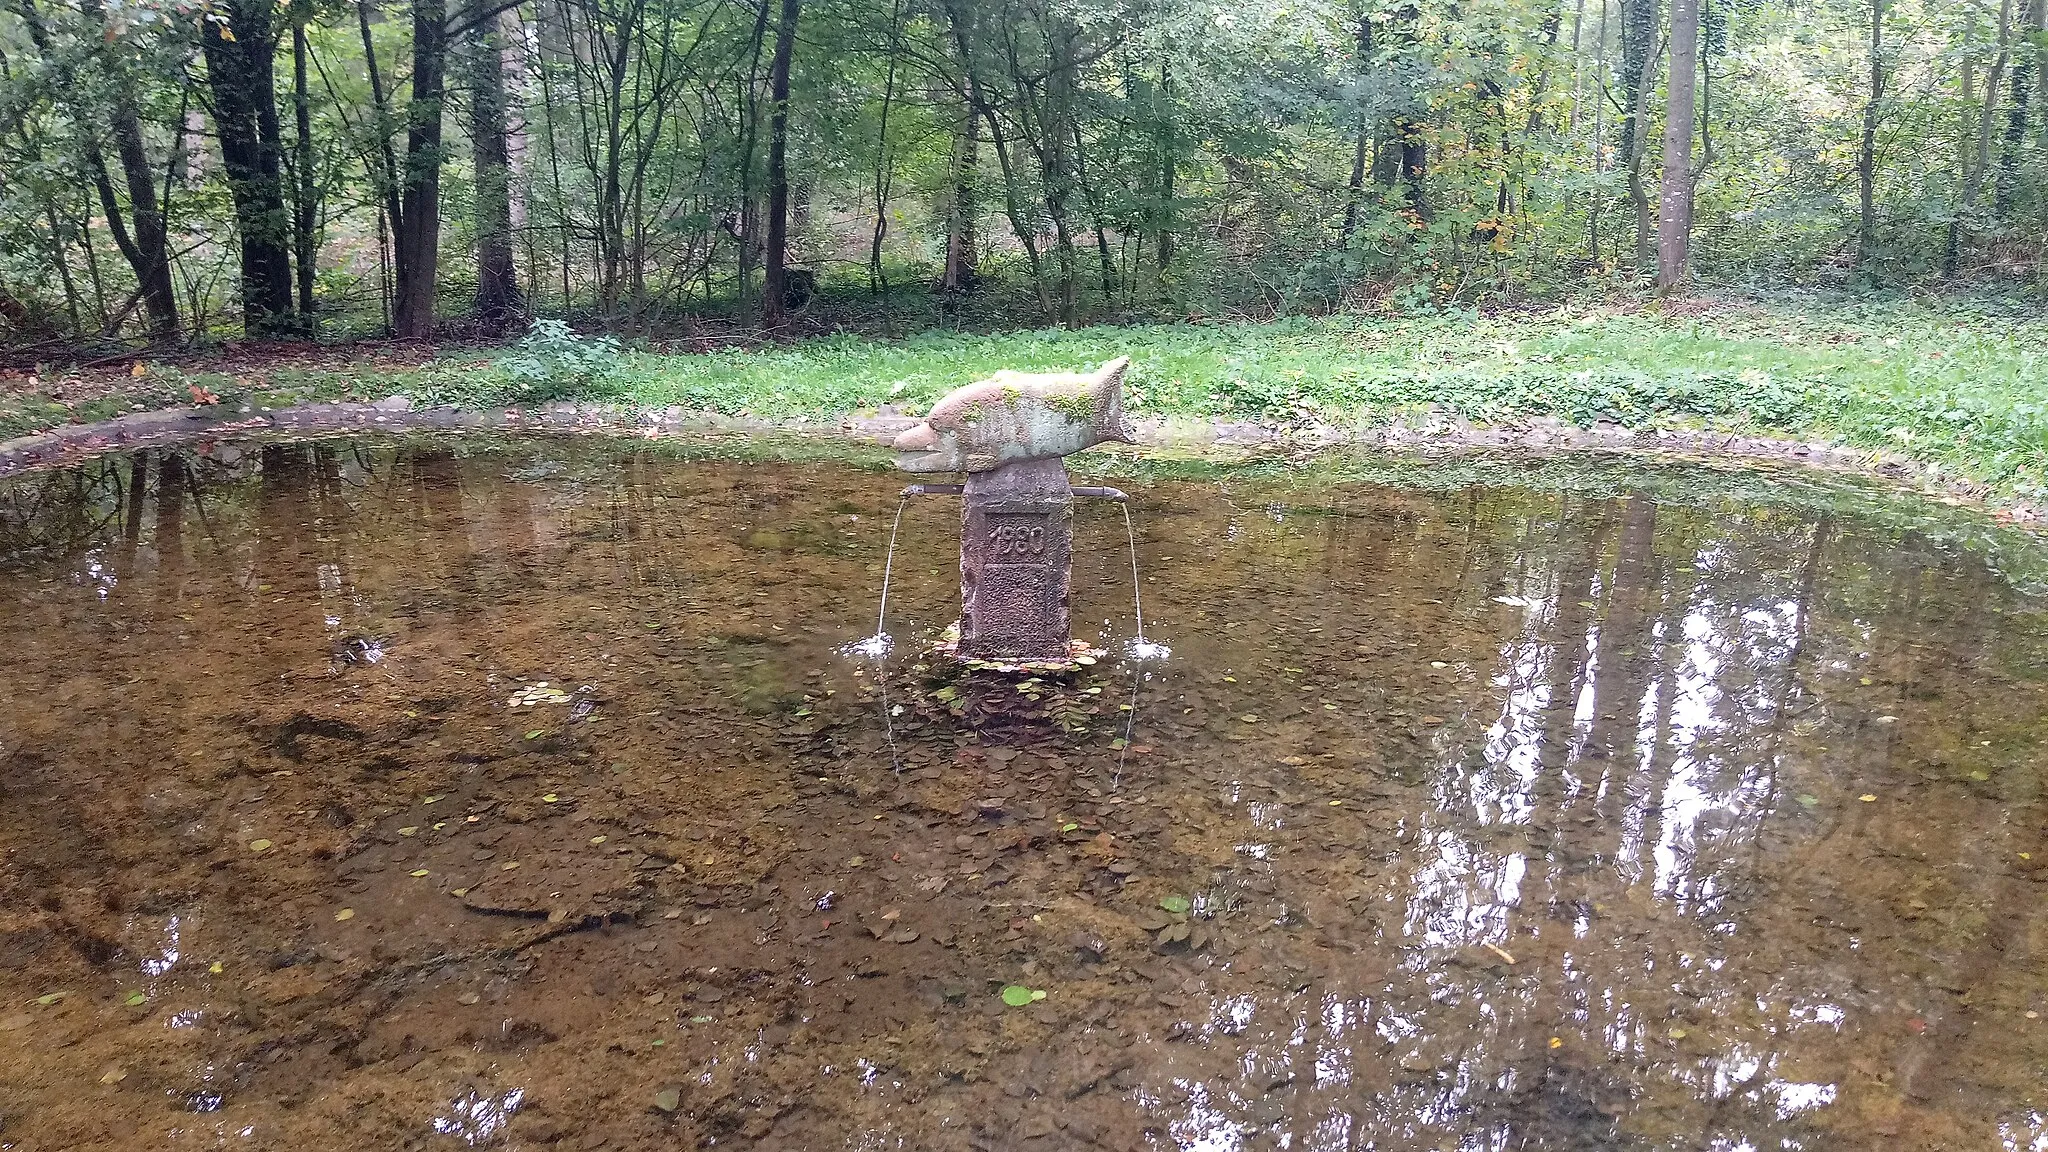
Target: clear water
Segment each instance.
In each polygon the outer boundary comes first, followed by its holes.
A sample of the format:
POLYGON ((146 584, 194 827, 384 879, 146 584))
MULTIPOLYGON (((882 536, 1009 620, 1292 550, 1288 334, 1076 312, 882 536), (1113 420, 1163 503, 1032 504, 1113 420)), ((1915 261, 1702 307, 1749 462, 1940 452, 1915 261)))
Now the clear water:
MULTIPOLYGON (((1115 481, 1135 496, 1148 637, 1172 652, 1140 671, 1114 657, 1071 686, 946 685, 916 655, 953 613, 955 504, 917 500, 905 517, 892 598, 888 729, 873 668, 841 651, 870 633, 899 476, 835 463, 738 463, 612 442, 399 446, 338 442, 147 454, 14 480, 0 497, 0 1146, 15 1148, 1791 1149, 2048 1147, 2048 823, 2041 787, 2048 611, 1959 533, 1809 500, 1769 504, 1717 495, 1703 473, 1428 491, 1269 471, 1115 481)), ((1075 615, 1112 654, 1133 640, 1123 526, 1114 505, 1082 508, 1075 615)))

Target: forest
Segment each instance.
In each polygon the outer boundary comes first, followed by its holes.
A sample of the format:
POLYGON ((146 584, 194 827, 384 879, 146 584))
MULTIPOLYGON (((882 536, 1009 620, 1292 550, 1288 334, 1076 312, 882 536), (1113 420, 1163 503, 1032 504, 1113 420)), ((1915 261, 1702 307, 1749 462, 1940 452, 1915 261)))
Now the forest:
POLYGON ((817 295, 918 294, 949 314, 997 296, 1016 323, 1483 306, 1618 289, 1955 287, 2037 291, 2048 220, 2048 0, 775 0, 0 0, 0 341, 18 346, 268 337, 498 335, 540 314, 623 333, 660 333, 711 315, 773 329, 795 322, 817 295))

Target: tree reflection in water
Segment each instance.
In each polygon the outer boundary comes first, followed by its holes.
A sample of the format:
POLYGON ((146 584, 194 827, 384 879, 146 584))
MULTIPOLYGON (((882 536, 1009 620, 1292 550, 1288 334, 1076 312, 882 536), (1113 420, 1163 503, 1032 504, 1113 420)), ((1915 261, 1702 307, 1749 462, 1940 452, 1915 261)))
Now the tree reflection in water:
MULTIPOLYGON (((2043 924, 2043 600, 2013 587, 1952 529, 1808 499, 1763 504, 1700 491, 1675 501, 1594 474, 1562 490, 1483 486, 1437 494, 1303 475, 1138 483, 1148 625, 1175 653, 1147 682, 1135 756, 1117 757, 1104 732, 1039 741, 997 758, 938 720, 903 720, 904 774, 894 773, 865 684, 833 651, 866 628, 892 479, 834 465, 755 466, 595 444, 376 447, 340 442, 139 452, 0 486, 0 647, 18 654, 0 691, 9 907, 0 990, 24 1002, 59 985, 114 989, 175 923, 181 955, 318 975, 319 994, 254 994, 178 964, 150 977, 168 1012, 232 1025, 151 1030, 79 1009, 36 1055, 84 1078, 144 1051, 166 1092, 97 1106, 50 1088, 23 1097, 25 1121, 115 1144, 203 1088, 210 1122, 349 1147, 343 1132, 425 1135, 454 1100, 513 1100, 477 1139, 584 1128, 634 1142, 725 1133, 801 1146, 960 1148, 1093 1139, 1109 1147, 1363 1149, 2045 1147, 2043 924), (1215 945, 1154 947, 1141 929, 1165 893, 1185 893, 1215 945), (516 858, 550 877, 527 906, 461 895, 516 858), (506 710, 516 677, 576 692, 576 719, 506 710), (486 1040, 440 981, 492 980, 491 1025, 529 1040, 486 1040), (524 945, 503 933, 554 923, 549 898, 609 926, 524 945), (1040 1007, 1004 1011, 982 988, 1015 978, 1052 991, 1040 1007), (894 908, 918 941, 880 944, 828 910, 863 926, 894 908)), ((953 510, 932 505, 907 521, 899 587, 907 647, 951 619, 953 510)), ((1119 622, 1127 591, 1120 527, 1082 519, 1075 619, 1119 622)))

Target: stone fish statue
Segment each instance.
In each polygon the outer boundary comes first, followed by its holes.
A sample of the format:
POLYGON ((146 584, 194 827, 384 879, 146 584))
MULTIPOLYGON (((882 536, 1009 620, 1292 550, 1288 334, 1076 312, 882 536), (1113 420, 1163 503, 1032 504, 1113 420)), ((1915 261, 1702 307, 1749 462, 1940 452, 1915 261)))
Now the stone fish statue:
POLYGON ((911 473, 985 472, 1010 462, 1059 458, 1104 442, 1135 443, 1135 429, 1123 413, 1121 383, 1130 360, 1121 356, 1088 373, 1023 373, 1004 370, 989 378, 958 388, 936 403, 924 421, 900 434, 891 446, 899 454, 897 466, 911 473))

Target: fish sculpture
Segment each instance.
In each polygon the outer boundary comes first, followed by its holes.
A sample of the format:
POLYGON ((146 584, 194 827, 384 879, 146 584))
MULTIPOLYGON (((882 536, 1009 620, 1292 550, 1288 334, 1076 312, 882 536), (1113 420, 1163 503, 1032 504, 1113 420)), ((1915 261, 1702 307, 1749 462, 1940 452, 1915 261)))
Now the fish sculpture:
POLYGON ((1135 429, 1123 412, 1121 384, 1130 360, 1122 356, 1086 373, 1023 373, 1006 370, 955 390, 936 403, 923 421, 899 435, 892 444, 900 468, 911 473, 984 472, 1010 462, 1060 458, 1104 442, 1135 443, 1135 429))

